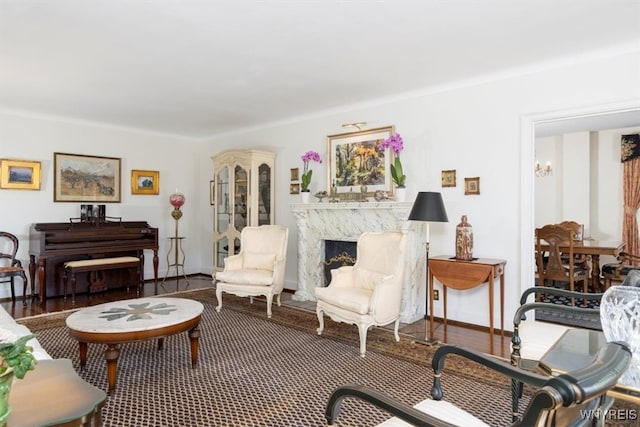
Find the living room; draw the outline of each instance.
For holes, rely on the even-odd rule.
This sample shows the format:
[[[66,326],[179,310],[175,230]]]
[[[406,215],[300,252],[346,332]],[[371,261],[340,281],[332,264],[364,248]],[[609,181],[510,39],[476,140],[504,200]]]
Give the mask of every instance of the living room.
[[[29,230],[32,223],[65,221],[79,216],[80,204],[54,202],[53,152],[121,158],[121,201],[107,204],[107,215],[130,220],[142,220],[159,229],[161,256],[169,250],[168,238],[174,233],[168,196],[177,189],[187,196],[179,229],[185,237],[186,273],[212,274],[213,211],[209,203],[209,182],[214,176],[211,157],[227,149],[261,149],[275,152],[275,221],[290,228],[290,242],[287,255],[286,289],[297,289],[297,232],[290,205],[299,202],[299,196],[289,194],[289,169],[302,167],[301,155],[310,149],[322,154],[323,164],[314,164],[311,192],[330,189],[327,177],[327,136],[348,131],[341,125],[366,120],[365,129],[392,125],[405,140],[401,157],[407,178],[407,200],[412,200],[419,191],[442,191],[450,222],[431,224],[431,255],[450,254],[454,251],[455,227],[461,215],[467,215],[475,233],[474,255],[506,259],[506,313],[514,312],[521,291],[533,284],[533,191],[534,133],[535,123],[574,116],[605,115],[624,110],[640,110],[639,50],[637,37],[606,40],[610,45],[572,51],[566,46],[562,56],[539,57],[540,61],[459,79],[373,99],[365,99],[350,104],[237,129],[228,128],[215,135],[153,129],[114,124],[106,116],[102,123],[72,116],[66,118],[61,110],[48,114],[43,105],[31,112],[21,106],[19,95],[5,96],[0,117],[3,158],[32,160],[42,162],[42,180],[38,191],[0,190],[0,197],[5,208],[2,228],[18,236],[21,243],[18,257],[27,265]],[[448,304],[449,319],[488,327],[486,290],[476,289],[457,296]],[[159,195],[130,194],[131,170],[159,170]],[[455,169],[460,183],[454,188],[441,188],[441,171]],[[481,177],[480,195],[464,195],[464,177]],[[24,22],[15,25],[30,26],[29,15],[38,11],[16,8]],[[3,60],[14,73],[19,56],[6,55]],[[160,277],[167,271],[167,261],[160,256]],[[633,2],[621,2],[619,11],[638,6]],[[4,78],[3,94],[9,95],[10,79]],[[147,263],[144,278],[152,277],[151,266]],[[547,39],[541,39],[538,48],[548,49]],[[8,288],[2,288],[0,298],[8,297]],[[10,3],[3,3],[3,11],[11,12]],[[422,226],[414,224],[411,229],[422,233]],[[116,94],[126,104],[127,93]],[[10,38],[4,38],[4,46],[11,46]],[[90,79],[90,68],[81,72]],[[46,102],[56,104],[54,94]],[[441,313],[442,306],[436,305],[436,314]],[[603,34],[606,29],[589,29]],[[594,8],[603,2],[590,2]],[[587,14],[585,19],[599,20]]]

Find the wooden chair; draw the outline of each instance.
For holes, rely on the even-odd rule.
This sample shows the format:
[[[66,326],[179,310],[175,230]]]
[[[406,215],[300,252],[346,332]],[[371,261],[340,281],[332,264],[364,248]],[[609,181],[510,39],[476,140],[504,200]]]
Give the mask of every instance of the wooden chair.
[[[16,300],[14,282],[15,277],[20,277],[23,281],[23,305],[26,305],[26,298],[28,281],[20,260],[16,259],[19,243],[18,238],[13,234],[6,232],[0,232],[0,283],[10,283],[12,302],[15,304]]]
[[[458,407],[444,400],[441,382],[441,373],[444,369],[446,356],[452,354],[462,356],[490,369],[535,387],[536,391],[522,417],[515,420],[512,426],[596,426],[599,421],[595,415],[587,416],[587,414],[604,414],[614,400],[606,395],[613,388],[630,363],[631,353],[625,343],[611,342],[604,345],[590,364],[580,369],[555,377],[545,376],[522,370],[491,356],[459,347],[446,345],[439,348],[434,355],[432,362],[434,376],[431,399],[426,399],[412,407],[370,387],[358,385],[348,385],[339,387],[332,392],[326,407],[325,416],[329,425],[333,425],[340,412],[340,405],[343,399],[352,398],[361,399],[395,416],[377,426],[381,427],[414,425],[422,426],[488,426],[484,422]],[[469,390],[469,393],[478,393],[478,390]]]
[[[618,255],[616,263],[610,263],[603,265],[601,269],[603,277],[604,287],[605,291],[611,286],[613,282],[620,283],[624,281],[631,270],[640,271],[640,256],[624,252],[622,252]]]
[[[587,293],[589,273],[588,269],[581,265],[576,264],[574,249],[574,245],[573,232],[569,229],[559,225],[553,224],[536,229],[536,260],[538,280],[538,285],[547,287],[547,281],[560,281],[568,283],[568,287],[571,292],[575,291],[575,283],[582,282],[583,293]],[[543,246],[548,245],[548,257],[545,262],[543,255]],[[567,262],[563,262],[563,253],[565,254]],[[575,304],[575,300],[572,300],[572,304]]]
[[[584,240],[584,225],[579,223],[575,221],[567,220],[559,223],[559,225],[572,231],[573,238],[574,244],[581,244]],[[589,263],[591,259],[590,255],[574,254],[574,263],[579,266],[589,271],[590,269]],[[564,254],[562,256],[563,262],[568,263],[568,255]]]

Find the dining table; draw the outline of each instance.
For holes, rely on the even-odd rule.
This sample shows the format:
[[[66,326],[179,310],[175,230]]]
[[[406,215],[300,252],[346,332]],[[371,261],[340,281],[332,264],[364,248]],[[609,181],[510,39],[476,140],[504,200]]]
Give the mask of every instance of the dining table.
[[[591,281],[594,291],[600,292],[604,291],[600,276],[601,271],[600,266],[600,256],[607,255],[617,257],[624,247],[624,242],[611,240],[600,240],[587,238],[581,241],[574,242],[573,247],[574,254],[589,255],[592,261],[591,272]],[[551,248],[546,244],[541,244],[542,251],[547,251]],[[568,248],[561,245],[560,250],[566,250],[568,253]]]

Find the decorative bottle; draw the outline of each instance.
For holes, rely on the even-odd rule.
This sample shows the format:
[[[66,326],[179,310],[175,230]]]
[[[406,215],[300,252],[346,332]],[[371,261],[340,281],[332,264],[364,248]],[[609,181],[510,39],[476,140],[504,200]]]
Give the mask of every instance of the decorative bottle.
[[[467,215],[462,215],[460,224],[457,225],[456,232],[456,259],[463,260],[473,260],[473,230],[471,225],[467,221]]]

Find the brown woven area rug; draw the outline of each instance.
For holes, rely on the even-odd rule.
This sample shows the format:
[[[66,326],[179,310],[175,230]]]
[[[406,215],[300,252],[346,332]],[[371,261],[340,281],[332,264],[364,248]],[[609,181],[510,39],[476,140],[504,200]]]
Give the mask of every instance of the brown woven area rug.
[[[124,344],[118,364],[117,389],[108,399],[103,411],[105,426],[324,426],[324,406],[332,390],[337,386],[350,383],[369,385],[409,404],[414,404],[429,396],[432,379],[429,363],[435,348],[413,344],[409,336],[396,343],[390,330],[375,328],[369,332],[367,357],[359,357],[357,330],[354,326],[327,321],[323,336],[316,335],[317,319],[315,313],[303,310],[274,306],[272,319],[267,319],[264,301],[224,295],[224,305],[220,314],[215,311],[216,300],[213,288],[171,295],[200,300],[204,305],[199,365],[191,369],[186,334],[166,338],[165,349],[159,352],[152,341]],[[510,383],[506,378],[453,356],[447,364],[443,378],[446,399],[464,408],[493,426],[510,425]],[[106,369],[102,346],[89,344],[88,365],[80,372],[77,343],[68,336],[64,321],[69,312],[23,319],[19,321],[36,333],[44,348],[55,358],[70,358],[85,380],[106,391]],[[371,426],[388,418],[387,414],[361,402],[349,400],[344,403],[338,426]]]

